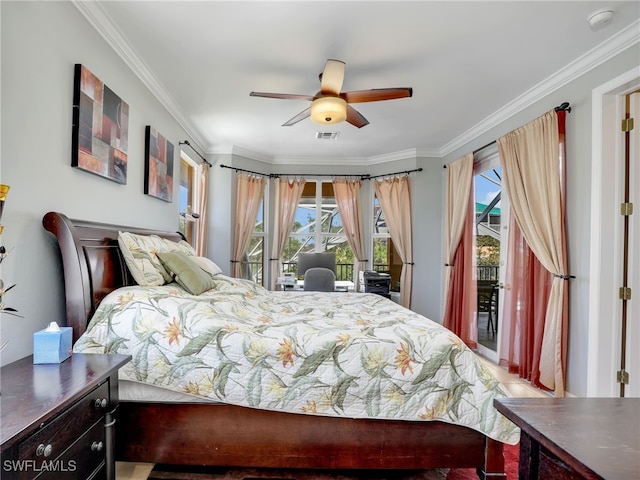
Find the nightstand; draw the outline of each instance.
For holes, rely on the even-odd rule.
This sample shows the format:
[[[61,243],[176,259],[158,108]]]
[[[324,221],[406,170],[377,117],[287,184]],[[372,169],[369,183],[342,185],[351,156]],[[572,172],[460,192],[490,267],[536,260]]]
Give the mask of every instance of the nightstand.
[[[521,429],[519,448],[519,479],[531,479],[638,479],[640,472],[640,420],[638,414],[640,410],[640,398],[589,398],[569,397],[565,398],[502,398],[493,400],[496,409]]]
[[[59,364],[44,364],[34,365],[32,355],[2,367],[0,374],[1,390],[0,397],[1,427],[0,434],[2,464],[0,468],[0,478],[24,480],[31,479],[104,479],[111,480],[115,479],[114,436],[115,413],[118,406],[118,369],[131,360],[131,356],[121,355],[73,354],[71,358]]]

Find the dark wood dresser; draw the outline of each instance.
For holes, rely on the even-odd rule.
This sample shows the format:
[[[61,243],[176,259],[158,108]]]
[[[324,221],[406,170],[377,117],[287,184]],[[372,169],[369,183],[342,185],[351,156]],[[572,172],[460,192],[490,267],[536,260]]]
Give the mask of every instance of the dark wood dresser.
[[[132,358],[124,355],[75,354],[60,364],[33,364],[33,357],[29,356],[5,366],[0,370],[1,460],[0,478],[5,479],[104,479],[115,479],[114,434],[115,412],[118,406],[118,370]]]
[[[556,480],[577,479],[640,480],[640,398],[510,398],[494,400],[497,410],[521,428],[519,467],[519,479],[551,479]]]

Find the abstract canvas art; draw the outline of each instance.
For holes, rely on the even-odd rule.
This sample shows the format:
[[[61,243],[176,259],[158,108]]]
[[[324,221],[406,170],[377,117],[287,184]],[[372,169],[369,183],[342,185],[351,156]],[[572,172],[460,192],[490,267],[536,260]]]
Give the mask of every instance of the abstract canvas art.
[[[74,81],[72,144],[72,166],[106,178],[121,184],[126,184],[127,176],[127,162],[129,106],[107,86],[84,66],[76,63]]]
[[[174,145],[150,126],[146,126],[145,157],[145,182],[144,193],[171,203],[173,196],[173,175],[174,153]]]

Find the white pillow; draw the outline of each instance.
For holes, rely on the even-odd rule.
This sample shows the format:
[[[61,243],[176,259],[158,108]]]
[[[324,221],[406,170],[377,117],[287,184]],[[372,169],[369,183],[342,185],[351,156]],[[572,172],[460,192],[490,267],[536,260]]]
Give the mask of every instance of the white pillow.
[[[174,252],[178,251],[183,253],[189,256],[196,256],[196,252],[194,248],[187,242],[183,240],[176,242],[167,239],[163,239],[166,244],[169,252]]]
[[[202,269],[208,273],[213,276],[222,273],[222,269],[210,259],[206,257],[200,256],[194,256],[189,258],[195,263]]]
[[[155,235],[140,235],[127,232],[119,232],[118,239],[118,243],[126,263],[135,281],[142,286],[159,286],[172,281],[171,275],[166,270],[157,256],[157,252],[168,252],[169,249],[164,239]]]

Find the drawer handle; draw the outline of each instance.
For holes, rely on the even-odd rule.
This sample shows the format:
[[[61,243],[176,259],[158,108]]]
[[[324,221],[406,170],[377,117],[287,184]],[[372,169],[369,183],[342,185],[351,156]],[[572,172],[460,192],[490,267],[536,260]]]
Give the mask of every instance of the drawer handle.
[[[95,402],[95,408],[98,409],[102,409],[107,408],[108,404],[108,400],[105,398],[101,398],[103,399],[96,399]]]
[[[103,442],[101,441],[98,442],[94,441],[91,445],[91,451],[98,451],[98,452],[103,450]]]
[[[53,448],[51,444],[43,445],[45,444],[41,444],[37,447],[36,452],[36,456],[41,456],[48,457],[52,454]]]

